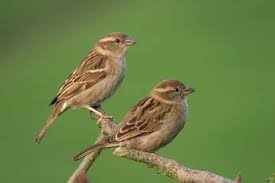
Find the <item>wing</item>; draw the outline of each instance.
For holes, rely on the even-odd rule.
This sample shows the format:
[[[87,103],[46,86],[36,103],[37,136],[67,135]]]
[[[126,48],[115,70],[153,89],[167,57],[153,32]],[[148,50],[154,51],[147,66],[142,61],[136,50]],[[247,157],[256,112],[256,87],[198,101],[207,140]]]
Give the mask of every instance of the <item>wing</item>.
[[[154,132],[155,131],[159,128],[163,122],[162,120],[165,114],[166,115],[171,109],[171,105],[166,105],[168,104],[161,103],[150,97],[146,97],[137,104],[132,109],[126,116],[123,121],[121,125],[119,125],[118,129],[114,134],[110,136],[106,139],[109,143],[125,141],[138,136]]]
[[[62,100],[68,99],[78,94],[94,85],[106,77],[107,74],[105,69],[106,67],[106,57],[103,56],[99,54],[94,51],[92,51],[69,76],[60,89],[56,97],[51,103],[52,104],[56,103]]]

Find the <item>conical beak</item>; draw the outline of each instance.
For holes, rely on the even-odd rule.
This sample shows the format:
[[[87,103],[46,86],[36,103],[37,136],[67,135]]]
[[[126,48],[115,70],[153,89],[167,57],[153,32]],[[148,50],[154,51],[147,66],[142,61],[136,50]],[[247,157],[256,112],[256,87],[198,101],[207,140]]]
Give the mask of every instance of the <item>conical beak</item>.
[[[122,43],[128,46],[131,46],[135,44],[137,42],[135,40],[129,37]]]
[[[187,87],[182,93],[183,96],[186,96],[196,91],[194,90],[196,89],[190,88],[192,87]]]

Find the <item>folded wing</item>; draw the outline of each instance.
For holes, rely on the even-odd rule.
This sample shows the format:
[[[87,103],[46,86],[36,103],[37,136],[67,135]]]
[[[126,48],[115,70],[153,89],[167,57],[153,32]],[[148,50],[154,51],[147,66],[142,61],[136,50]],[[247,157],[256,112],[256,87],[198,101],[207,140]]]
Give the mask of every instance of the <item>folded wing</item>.
[[[107,74],[106,71],[106,59],[104,56],[100,55],[93,51],[92,51],[69,76],[60,89],[57,95],[50,104],[54,104],[59,102],[70,98],[93,86],[105,78]]]

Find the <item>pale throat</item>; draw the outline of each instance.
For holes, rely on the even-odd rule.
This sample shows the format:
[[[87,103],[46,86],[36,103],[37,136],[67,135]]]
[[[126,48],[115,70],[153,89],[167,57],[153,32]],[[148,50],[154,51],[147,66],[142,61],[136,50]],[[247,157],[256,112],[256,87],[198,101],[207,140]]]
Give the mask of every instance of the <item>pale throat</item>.
[[[188,108],[188,106],[187,97],[185,95],[183,101],[183,106],[187,108]]]

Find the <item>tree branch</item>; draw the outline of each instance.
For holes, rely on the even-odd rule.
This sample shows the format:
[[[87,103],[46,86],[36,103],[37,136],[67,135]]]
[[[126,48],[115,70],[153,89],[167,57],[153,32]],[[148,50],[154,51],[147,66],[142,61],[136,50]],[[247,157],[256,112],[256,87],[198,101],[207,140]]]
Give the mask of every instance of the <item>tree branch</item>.
[[[79,166],[74,172],[67,182],[68,183],[78,183],[77,179],[79,175],[84,174],[82,173],[86,174],[86,173],[92,165],[93,163],[100,154],[102,150],[103,149],[97,149],[97,150],[86,156],[82,161]],[[99,136],[95,142],[96,143],[102,140],[106,135],[111,133],[112,131],[116,126],[116,124],[108,120],[98,120],[97,124],[101,129],[100,135]]]
[[[240,181],[234,181],[226,178],[206,171],[196,170],[191,169],[184,166],[173,160],[162,157],[153,153],[149,153],[121,147],[119,147],[114,150],[113,154],[117,156],[129,159],[135,161],[143,163],[153,168],[162,173],[162,174],[180,182],[189,183],[235,183]],[[98,149],[98,150],[92,153],[85,157],[73,174],[66,183],[77,183],[77,177],[81,174],[86,173],[92,165],[95,160],[99,155],[102,149]],[[111,133],[117,125],[113,122],[108,120],[98,121],[98,125],[101,129],[101,133],[95,142],[99,142],[106,135]]]
[[[162,157],[153,153],[149,153],[121,147],[119,147],[114,150],[113,154],[117,156],[143,163],[155,169],[160,172],[164,175],[176,180],[180,182],[189,183],[233,183],[235,182],[226,178],[206,171],[194,170],[191,169],[184,166],[173,160]]]

